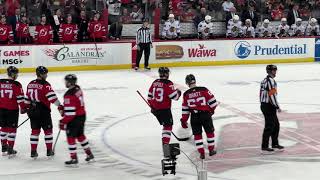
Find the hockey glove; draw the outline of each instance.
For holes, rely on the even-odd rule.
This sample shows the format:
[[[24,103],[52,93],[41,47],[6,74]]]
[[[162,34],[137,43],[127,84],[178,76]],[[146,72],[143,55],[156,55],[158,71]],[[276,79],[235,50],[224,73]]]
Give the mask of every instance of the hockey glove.
[[[60,120],[59,125],[59,126],[61,130],[65,130],[67,125],[62,121],[64,120]]]
[[[182,128],[187,129],[188,127],[188,123],[184,121],[181,119],[180,122],[181,120],[181,124]]]
[[[30,110],[27,108],[21,108],[20,111],[21,114],[24,114],[28,112]]]
[[[61,116],[64,116],[64,109],[63,105],[59,105],[58,108],[58,110]]]
[[[182,93],[180,89],[177,89],[177,90],[179,97],[180,97]]]

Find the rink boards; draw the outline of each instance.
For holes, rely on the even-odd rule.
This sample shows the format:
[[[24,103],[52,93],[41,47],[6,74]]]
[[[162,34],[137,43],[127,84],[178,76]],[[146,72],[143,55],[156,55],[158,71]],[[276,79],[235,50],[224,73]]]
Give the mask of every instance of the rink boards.
[[[168,66],[170,67],[187,66],[203,66],[226,65],[256,64],[279,63],[315,62],[320,56],[320,45],[318,45],[316,38],[288,38],[284,39],[266,39],[216,40],[200,41],[196,40],[182,41],[164,41],[154,42],[151,50],[150,59],[150,67]],[[35,67],[42,65],[49,67],[51,71],[60,71],[97,70],[120,69],[130,69],[135,65],[136,59],[137,47],[134,42],[121,42],[119,43],[79,44],[51,45],[40,45],[4,46],[0,47],[1,70],[4,70],[7,66],[14,65],[18,67],[24,72],[33,72]]]

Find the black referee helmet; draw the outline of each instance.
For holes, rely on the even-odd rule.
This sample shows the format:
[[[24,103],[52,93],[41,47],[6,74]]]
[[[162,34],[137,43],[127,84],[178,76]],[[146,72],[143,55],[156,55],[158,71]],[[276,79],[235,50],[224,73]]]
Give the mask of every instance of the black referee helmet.
[[[273,71],[273,70],[277,70],[277,66],[275,65],[269,64],[271,65],[267,65],[266,68],[267,73],[269,73]]]

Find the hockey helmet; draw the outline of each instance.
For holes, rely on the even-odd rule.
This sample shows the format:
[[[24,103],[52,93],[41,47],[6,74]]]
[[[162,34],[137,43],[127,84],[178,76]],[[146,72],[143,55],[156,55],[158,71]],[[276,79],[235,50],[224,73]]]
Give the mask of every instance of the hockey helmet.
[[[7,75],[10,77],[15,77],[19,72],[18,68],[17,68],[14,66],[9,66],[7,69]]]
[[[310,23],[315,23],[313,24],[317,23],[317,19],[315,18],[311,18]]]
[[[234,15],[233,18],[234,21],[239,21],[240,17],[238,15]]]
[[[211,22],[211,18],[212,20],[211,16],[207,15],[205,17],[205,21],[207,22]]]
[[[167,67],[160,67],[158,71],[160,78],[164,77],[168,77],[170,72],[169,68]]]
[[[269,24],[270,23],[269,19],[266,19],[262,22],[265,24]]]
[[[48,73],[48,69],[46,67],[42,66],[38,66],[36,69],[36,75],[39,77],[40,76]]]
[[[64,77],[66,78],[64,78],[67,83],[70,83],[70,85],[75,85],[77,82],[77,76],[74,74],[69,74]]]
[[[269,73],[274,70],[277,70],[277,66],[275,65],[269,64],[271,65],[267,65],[266,68],[267,73]]]
[[[169,18],[174,18],[175,17],[174,14],[169,14]]]
[[[194,75],[192,74],[190,74],[186,76],[185,81],[187,85],[190,85],[196,83],[196,80]]]
[[[287,22],[287,19],[286,18],[282,18],[281,21],[282,22]]]

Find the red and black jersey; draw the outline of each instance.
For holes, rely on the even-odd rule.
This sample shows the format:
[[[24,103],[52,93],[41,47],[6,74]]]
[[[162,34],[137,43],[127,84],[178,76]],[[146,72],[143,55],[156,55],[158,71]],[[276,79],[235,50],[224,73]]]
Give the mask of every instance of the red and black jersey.
[[[25,38],[30,37],[29,26],[29,25],[25,23],[19,22],[18,24],[17,22],[16,29],[16,33],[17,37]]]
[[[0,79],[0,109],[14,110],[18,110],[20,105],[20,107],[21,109],[25,109],[25,99],[23,89],[20,83],[16,81],[8,79]]]
[[[13,33],[11,25],[3,24],[0,23],[0,41],[8,41],[13,42]]]
[[[53,38],[53,34],[52,27],[49,25],[45,25],[39,24],[38,26],[37,24],[35,31],[35,35],[34,39],[36,43],[41,44],[46,44],[51,43]]]
[[[56,105],[59,106],[60,104],[60,102],[57,97],[51,86],[47,81],[43,80],[34,80],[30,82],[27,87],[26,98],[26,104],[31,104],[31,102],[41,103],[45,105],[48,109],[52,109],[50,107],[51,103]]]
[[[79,86],[75,86],[67,91],[64,96],[64,116],[62,120],[66,124],[72,121],[75,117],[80,116],[82,116],[86,114],[84,101],[83,94],[83,93],[80,87]]]
[[[199,111],[203,112],[214,113],[214,111],[218,104],[214,96],[207,88],[203,87],[195,87],[188,90],[183,94],[182,113],[182,121],[187,121],[189,117],[190,113],[190,112],[195,113],[199,112]]]
[[[171,101],[174,100],[178,100],[181,95],[181,92],[178,90],[174,88],[174,84],[169,80],[165,79],[158,79],[154,81],[149,89],[148,96],[148,101],[152,108],[156,110],[163,109],[170,109],[171,107]]]
[[[75,42],[77,40],[78,28],[76,24],[63,24],[60,26],[59,33],[59,37],[62,42]]]
[[[105,39],[106,37],[106,28],[103,23],[103,21],[91,21],[88,26],[88,33],[90,34],[90,38],[94,39],[96,38],[100,38]]]

